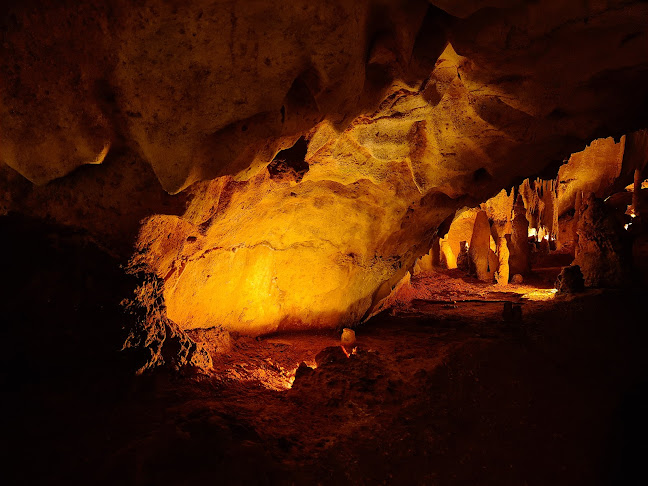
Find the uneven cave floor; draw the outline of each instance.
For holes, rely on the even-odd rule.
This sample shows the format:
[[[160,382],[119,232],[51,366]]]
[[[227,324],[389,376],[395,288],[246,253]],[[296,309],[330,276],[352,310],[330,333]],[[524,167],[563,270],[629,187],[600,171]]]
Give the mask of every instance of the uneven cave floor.
[[[117,386],[106,376],[85,376],[81,382],[61,388],[35,383],[7,397],[9,408],[5,457],[11,458],[10,484],[121,484],[144,485],[247,484],[402,484],[553,485],[642,484],[643,460],[639,446],[648,431],[645,414],[648,398],[645,316],[641,315],[644,293],[636,291],[600,290],[549,300],[527,300],[525,288],[499,288],[446,272],[412,279],[413,296],[428,296],[400,302],[357,328],[357,352],[349,358],[331,351],[332,360],[295,379],[290,389],[284,379],[300,361],[312,362],[321,349],[339,344],[337,333],[294,333],[256,339],[231,335],[228,351],[214,355],[215,374],[157,372]],[[523,306],[523,322],[506,323],[502,319],[502,300],[514,300]],[[455,300],[490,301],[446,303]],[[538,280],[530,289],[544,285]]]

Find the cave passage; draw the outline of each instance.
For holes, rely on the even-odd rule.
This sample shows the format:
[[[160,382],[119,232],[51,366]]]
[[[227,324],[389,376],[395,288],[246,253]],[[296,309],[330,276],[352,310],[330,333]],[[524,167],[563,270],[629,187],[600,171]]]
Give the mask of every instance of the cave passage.
[[[499,0],[343,0],[243,1],[8,0],[0,5],[0,351],[2,484],[173,486],[216,483],[231,485],[405,485],[590,486],[642,484],[647,419],[646,293],[648,272],[648,2],[637,0],[590,2]]]

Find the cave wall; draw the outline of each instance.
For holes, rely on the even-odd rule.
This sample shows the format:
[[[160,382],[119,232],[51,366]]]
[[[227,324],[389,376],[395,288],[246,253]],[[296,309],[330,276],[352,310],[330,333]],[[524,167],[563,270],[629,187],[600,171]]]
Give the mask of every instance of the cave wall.
[[[81,228],[127,255],[134,245],[133,265],[144,265],[165,281],[164,294],[169,317],[185,328],[218,326],[253,334],[291,328],[334,326],[356,322],[369,312],[412,267],[418,257],[428,252],[437,227],[461,206],[474,205],[530,176],[549,171],[554,176],[560,163],[597,137],[622,134],[646,126],[648,66],[648,3],[635,1],[586,3],[498,1],[426,2],[416,0],[343,2],[178,2],[113,0],[109,2],[12,2],[2,10],[0,54],[0,211],[36,215]],[[288,155],[296,143],[304,145],[303,160],[292,161]]]

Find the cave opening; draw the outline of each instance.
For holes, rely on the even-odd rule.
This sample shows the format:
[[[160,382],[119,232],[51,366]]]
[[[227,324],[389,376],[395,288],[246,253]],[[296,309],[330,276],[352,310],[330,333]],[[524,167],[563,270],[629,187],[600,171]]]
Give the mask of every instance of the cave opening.
[[[648,356],[644,353],[648,249],[648,3],[640,1],[566,2],[399,0],[272,2],[63,1],[4,2],[0,8],[0,367],[2,377],[4,484],[184,485],[215,481],[226,484],[359,484],[594,485],[633,484],[643,465],[640,445],[648,432]]]

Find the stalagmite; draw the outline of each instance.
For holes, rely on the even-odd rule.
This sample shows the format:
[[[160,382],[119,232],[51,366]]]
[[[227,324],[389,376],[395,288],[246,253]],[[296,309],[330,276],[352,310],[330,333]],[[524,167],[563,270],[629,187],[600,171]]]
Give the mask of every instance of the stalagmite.
[[[527,219],[523,201],[521,196],[518,196],[514,209],[514,217],[512,225],[511,244],[509,262],[509,270],[511,274],[517,274],[526,275],[530,270],[530,249],[528,241],[528,233],[529,223]]]
[[[499,263],[498,270],[496,274],[496,280],[499,285],[507,285],[509,280],[509,259],[510,253],[508,248],[507,239],[506,237],[500,237],[498,244],[498,255]]]
[[[457,259],[451,249],[449,242],[444,239],[440,240],[440,254],[441,266],[450,269],[454,269],[458,267]],[[467,254],[467,248],[466,251]]]
[[[490,226],[487,215],[485,211],[479,211],[475,220],[469,251],[471,273],[475,274],[479,280],[488,282],[492,281],[492,272],[489,264],[490,240],[491,233]]]
[[[466,241],[460,241],[460,250],[456,260],[457,268],[465,272],[470,272],[470,263],[469,250],[468,245]]]

